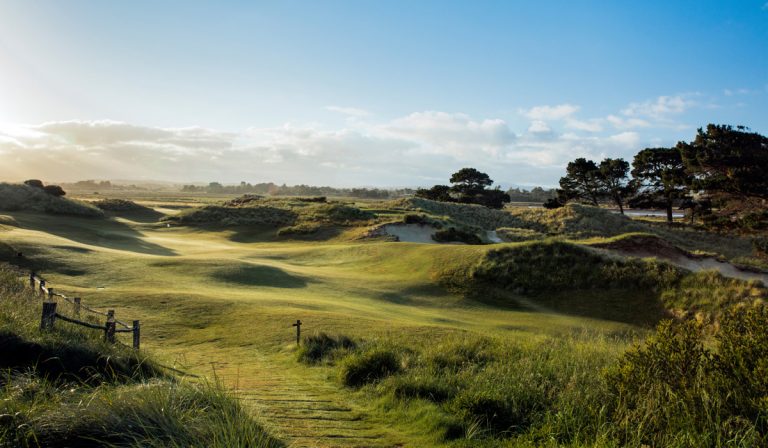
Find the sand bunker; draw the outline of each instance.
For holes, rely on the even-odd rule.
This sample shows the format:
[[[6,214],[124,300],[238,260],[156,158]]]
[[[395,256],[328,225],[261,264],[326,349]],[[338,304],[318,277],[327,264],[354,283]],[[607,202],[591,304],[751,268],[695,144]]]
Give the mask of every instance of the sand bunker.
[[[398,241],[406,242],[437,244],[432,238],[436,231],[436,229],[428,225],[416,224],[389,224],[384,226],[383,225],[383,230],[389,235],[397,237]]]
[[[594,246],[601,248],[622,256],[641,257],[656,257],[688,270],[696,272],[706,270],[716,270],[726,277],[736,278],[744,280],[758,280],[768,287],[768,274],[743,270],[727,262],[723,262],[711,257],[696,257],[683,250],[672,245],[660,238],[649,236],[637,236],[605,244],[598,244]]]

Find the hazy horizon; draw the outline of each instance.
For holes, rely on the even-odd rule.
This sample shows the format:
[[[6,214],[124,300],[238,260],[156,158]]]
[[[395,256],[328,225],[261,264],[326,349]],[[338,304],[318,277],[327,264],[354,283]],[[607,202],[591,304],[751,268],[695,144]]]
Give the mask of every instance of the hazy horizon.
[[[94,179],[128,179],[191,183],[196,182],[306,184],[339,187],[414,187],[446,182],[451,173],[468,165],[486,172],[500,185],[555,186],[567,162],[577,157],[622,157],[628,160],[644,147],[668,146],[693,139],[696,129],[709,123],[744,125],[764,135],[768,131],[768,4],[763,1],[603,3],[593,2],[418,2],[161,2],[102,3],[6,0],[0,4],[0,181],[36,178],[60,182]]]

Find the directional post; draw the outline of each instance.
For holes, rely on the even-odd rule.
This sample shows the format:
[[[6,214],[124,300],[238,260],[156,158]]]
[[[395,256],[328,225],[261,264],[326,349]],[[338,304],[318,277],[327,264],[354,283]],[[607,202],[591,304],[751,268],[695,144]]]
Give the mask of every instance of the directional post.
[[[298,346],[300,344],[300,340],[301,330],[300,330],[302,323],[300,320],[297,320],[296,323],[292,324],[292,326],[296,327],[296,342]]]

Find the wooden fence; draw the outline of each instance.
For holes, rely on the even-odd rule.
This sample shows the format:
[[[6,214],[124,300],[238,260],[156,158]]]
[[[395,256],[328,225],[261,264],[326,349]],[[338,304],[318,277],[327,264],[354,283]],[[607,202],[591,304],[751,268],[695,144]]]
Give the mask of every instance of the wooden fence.
[[[88,328],[103,331],[105,340],[110,343],[116,343],[116,333],[133,333],[133,349],[140,349],[140,320],[135,320],[129,325],[116,319],[114,310],[109,310],[105,312],[91,308],[83,304],[80,297],[71,298],[55,291],[52,287],[48,286],[46,281],[35,273],[31,272],[29,278],[30,286],[34,292],[41,295],[44,299],[40,327],[42,331],[53,328],[56,319]],[[75,316],[79,318],[82,311],[106,317],[105,323],[100,325],[87,322],[60,314],[57,310],[56,297],[63,299],[73,305]]]

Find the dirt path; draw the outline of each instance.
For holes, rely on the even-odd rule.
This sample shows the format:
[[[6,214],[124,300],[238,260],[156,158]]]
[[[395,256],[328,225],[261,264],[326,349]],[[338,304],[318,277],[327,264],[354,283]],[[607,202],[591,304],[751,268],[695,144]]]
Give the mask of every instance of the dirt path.
[[[214,371],[216,377],[233,390],[243,403],[250,408],[269,428],[274,435],[284,441],[292,448],[317,447],[327,448],[336,447],[365,447],[378,448],[407,446],[399,435],[371,417],[360,405],[350,401],[343,390],[330,379],[326,368],[286,368],[280,360],[276,362],[263,355],[255,356],[251,353],[240,363],[237,356],[222,356],[219,360],[209,355],[215,351],[204,350],[208,353],[190,361],[188,354],[186,364],[190,370],[205,374]]]

